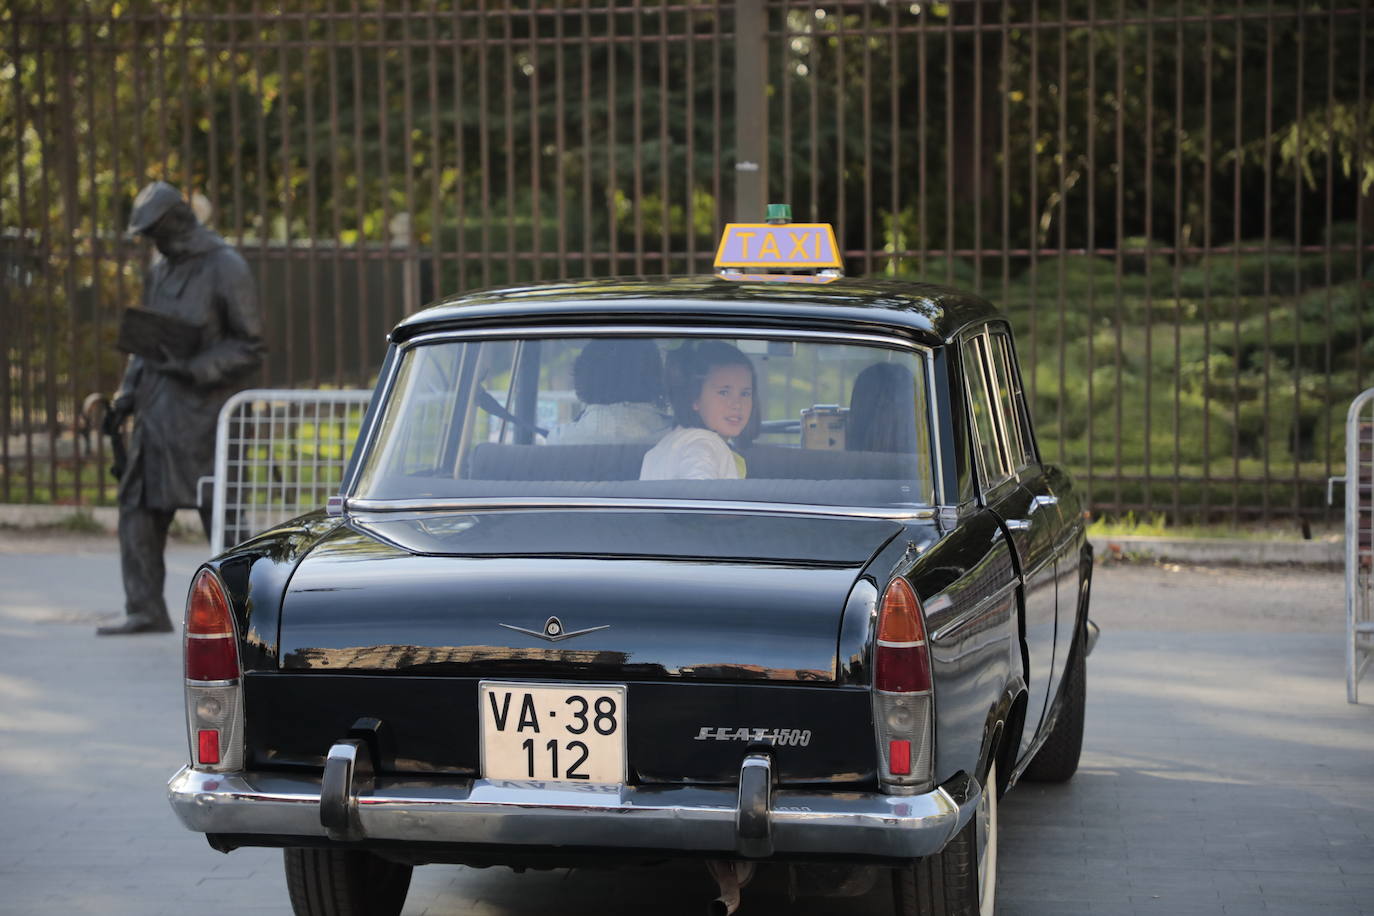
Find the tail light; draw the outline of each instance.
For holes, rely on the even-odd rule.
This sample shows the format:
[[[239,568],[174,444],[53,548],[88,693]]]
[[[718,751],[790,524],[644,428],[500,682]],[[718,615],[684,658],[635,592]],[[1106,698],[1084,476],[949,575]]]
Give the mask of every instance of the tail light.
[[[880,605],[873,665],[873,689],[882,784],[886,791],[905,792],[925,791],[930,788],[933,756],[931,670],[923,614],[917,597],[906,579],[896,578],[887,587]]]
[[[243,756],[242,742],[243,728],[242,692],[237,643],[233,618],[225,589],[213,571],[203,568],[194,579],[187,600],[184,630],[184,657],[187,724],[193,766],[201,770],[224,771],[241,769]]]

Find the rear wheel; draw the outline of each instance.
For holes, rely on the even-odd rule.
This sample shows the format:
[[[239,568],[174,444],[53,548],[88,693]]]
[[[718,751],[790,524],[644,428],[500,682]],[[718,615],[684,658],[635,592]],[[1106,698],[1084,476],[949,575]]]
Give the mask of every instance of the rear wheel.
[[[1086,698],[1086,666],[1081,638],[1071,657],[1064,681],[1060,710],[1052,731],[1023,773],[1025,779],[1038,782],[1065,782],[1076,773],[1083,741]]]
[[[982,796],[974,816],[941,852],[896,870],[894,876],[894,913],[898,916],[992,916],[995,910],[998,817],[997,812],[997,774],[995,762],[988,771]]]
[[[394,863],[366,851],[305,848],[285,848],[284,861],[289,895],[295,916],[398,916],[404,904],[413,870],[412,866]]]

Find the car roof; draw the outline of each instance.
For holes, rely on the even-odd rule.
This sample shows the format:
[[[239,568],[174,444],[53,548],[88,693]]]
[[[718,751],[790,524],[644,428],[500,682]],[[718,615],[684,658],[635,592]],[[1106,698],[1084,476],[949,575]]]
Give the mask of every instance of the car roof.
[[[827,283],[727,280],[710,276],[633,279],[597,279],[554,282],[486,290],[443,299],[398,323],[390,338],[397,342],[432,332],[496,325],[617,323],[725,324],[729,326],[815,328],[900,334],[929,345],[940,345],[968,326],[1001,314],[987,301],[974,294],[936,284],[868,278],[840,278]]]

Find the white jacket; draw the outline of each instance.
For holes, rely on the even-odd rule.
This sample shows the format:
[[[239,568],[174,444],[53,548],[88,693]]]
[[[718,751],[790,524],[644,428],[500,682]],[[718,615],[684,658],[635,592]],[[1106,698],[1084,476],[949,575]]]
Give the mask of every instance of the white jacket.
[[[646,453],[642,463],[640,480],[699,479],[739,479],[740,475],[735,454],[720,435],[708,429],[678,427],[666,435]]]

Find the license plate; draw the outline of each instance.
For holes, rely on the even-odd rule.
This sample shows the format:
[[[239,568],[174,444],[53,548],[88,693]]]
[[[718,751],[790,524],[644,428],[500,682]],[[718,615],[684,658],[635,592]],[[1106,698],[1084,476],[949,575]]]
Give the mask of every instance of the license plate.
[[[479,686],[482,775],[489,779],[545,780],[600,784],[622,783],[626,780],[625,686],[551,685],[483,680]]]

